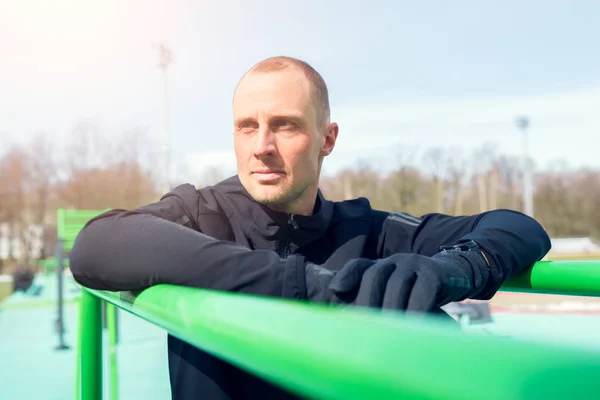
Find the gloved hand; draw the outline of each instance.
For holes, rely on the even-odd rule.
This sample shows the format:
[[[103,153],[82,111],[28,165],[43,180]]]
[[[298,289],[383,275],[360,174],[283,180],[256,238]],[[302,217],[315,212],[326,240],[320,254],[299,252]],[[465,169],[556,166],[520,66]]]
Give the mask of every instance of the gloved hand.
[[[340,271],[332,271],[314,264],[307,264],[306,269],[307,292],[309,300],[334,304],[350,304],[358,306],[426,312],[448,303],[474,296],[484,289],[489,277],[489,267],[483,255],[478,251],[445,251],[431,257],[415,254],[395,254],[384,259],[375,260],[357,259],[347,262]]]

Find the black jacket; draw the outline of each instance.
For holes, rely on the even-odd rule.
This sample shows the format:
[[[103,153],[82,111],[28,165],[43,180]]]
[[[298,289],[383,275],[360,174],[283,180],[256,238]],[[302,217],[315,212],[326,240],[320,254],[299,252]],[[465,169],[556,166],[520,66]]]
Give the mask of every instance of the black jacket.
[[[362,198],[343,202],[326,201],[319,192],[313,216],[291,215],[273,211],[257,203],[242,186],[237,177],[232,177],[216,185],[197,190],[191,185],[180,185],[157,202],[134,210],[111,210],[91,220],[78,236],[70,256],[70,264],[74,278],[85,287],[114,291],[143,289],[158,283],[164,283],[277,297],[306,299],[305,283],[298,279],[298,272],[308,262],[324,265],[331,269],[339,269],[350,259],[362,257],[371,259],[382,258],[397,252],[432,255],[439,251],[439,245],[474,239],[490,258],[492,273],[488,285],[479,298],[490,299],[507,278],[542,258],[550,249],[550,238],[536,221],[518,212],[506,210],[496,210],[472,216],[449,216],[441,214],[429,214],[419,218],[401,212],[389,213],[372,209],[367,199]],[[234,399],[295,398],[271,385],[182,341],[169,336],[169,364],[173,399]]]

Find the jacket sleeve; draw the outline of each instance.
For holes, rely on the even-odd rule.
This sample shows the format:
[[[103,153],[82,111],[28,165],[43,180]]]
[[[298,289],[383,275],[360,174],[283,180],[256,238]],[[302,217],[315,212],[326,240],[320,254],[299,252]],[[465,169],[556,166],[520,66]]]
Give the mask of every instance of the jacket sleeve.
[[[134,210],[111,210],[90,220],[78,235],[70,255],[70,267],[75,280],[82,285],[90,288],[110,291],[139,290],[161,283],[279,297],[296,298],[305,298],[306,289],[304,279],[299,279],[304,273],[304,259],[298,255],[282,260],[275,252],[266,250],[251,250],[231,242],[217,240],[200,232],[197,223],[200,196],[192,185],[181,185],[163,197],[160,201]]]
[[[540,224],[531,217],[516,211],[500,209],[471,216],[452,216],[441,214],[427,214],[419,218],[405,213],[392,213],[378,216],[381,226],[378,247],[378,253],[381,258],[399,252],[417,253],[430,256],[438,252],[441,245],[452,244],[474,240],[482,248],[490,263],[491,277],[486,287],[477,298],[482,299],[490,299],[507,279],[529,267],[535,262],[542,259],[548,252],[551,246],[549,236]]]

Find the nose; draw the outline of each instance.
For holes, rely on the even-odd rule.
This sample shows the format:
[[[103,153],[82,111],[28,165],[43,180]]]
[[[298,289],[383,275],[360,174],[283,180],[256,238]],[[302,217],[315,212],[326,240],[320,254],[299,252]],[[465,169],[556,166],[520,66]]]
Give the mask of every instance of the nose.
[[[274,137],[270,129],[263,129],[265,128],[259,130],[258,134],[256,136],[256,141],[254,147],[254,158],[261,159],[266,157],[273,156],[276,152],[276,147]]]

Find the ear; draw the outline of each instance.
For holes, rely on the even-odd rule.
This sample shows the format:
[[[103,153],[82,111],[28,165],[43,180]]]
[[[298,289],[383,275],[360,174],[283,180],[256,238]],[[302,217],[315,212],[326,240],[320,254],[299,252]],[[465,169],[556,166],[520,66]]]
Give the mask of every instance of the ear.
[[[337,139],[338,133],[339,128],[337,123],[333,122],[327,124],[324,132],[324,139],[323,143],[321,147],[321,156],[328,156],[333,151]]]

